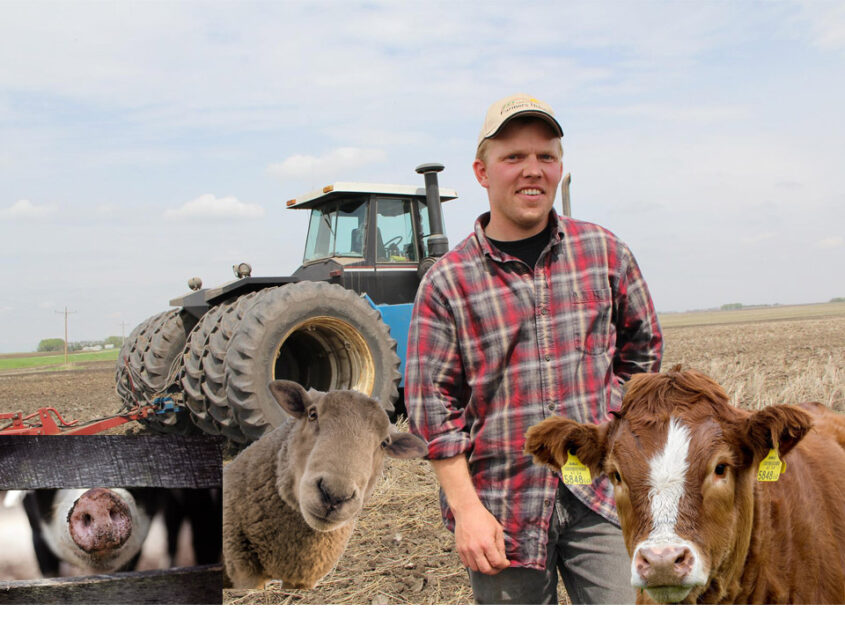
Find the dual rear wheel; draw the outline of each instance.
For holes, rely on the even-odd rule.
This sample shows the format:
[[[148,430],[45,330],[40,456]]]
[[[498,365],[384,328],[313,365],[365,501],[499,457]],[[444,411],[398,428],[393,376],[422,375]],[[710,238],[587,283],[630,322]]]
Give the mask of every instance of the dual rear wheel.
[[[321,282],[302,282],[259,290],[213,306],[198,322],[179,309],[154,316],[136,327],[121,349],[116,375],[116,389],[128,407],[165,393],[182,394],[183,410],[158,417],[149,424],[157,430],[185,433],[195,428],[209,434],[220,434],[242,444],[259,438],[268,429],[279,426],[286,417],[267,387],[272,380],[287,379],[320,391],[353,389],[378,398],[391,415],[398,397],[399,365],[396,344],[379,312],[359,295],[338,285]]]

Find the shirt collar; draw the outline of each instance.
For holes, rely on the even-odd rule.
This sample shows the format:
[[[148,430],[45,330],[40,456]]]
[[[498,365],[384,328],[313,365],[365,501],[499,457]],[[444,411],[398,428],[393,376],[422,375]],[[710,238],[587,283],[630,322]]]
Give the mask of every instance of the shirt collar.
[[[505,258],[511,258],[503,253],[489,241],[484,231],[490,219],[490,212],[488,211],[480,215],[475,222],[474,231],[482,252],[497,261],[504,261]],[[564,235],[564,225],[553,207],[549,213],[549,222],[551,223],[550,240],[550,244],[553,245],[560,243]]]

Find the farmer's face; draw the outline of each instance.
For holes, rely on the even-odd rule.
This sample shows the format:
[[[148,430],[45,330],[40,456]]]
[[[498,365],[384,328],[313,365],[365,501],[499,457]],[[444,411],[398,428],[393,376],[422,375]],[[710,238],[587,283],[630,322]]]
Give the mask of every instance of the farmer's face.
[[[538,119],[525,118],[512,121],[495,137],[489,140],[485,160],[478,159],[472,164],[478,182],[487,189],[491,208],[491,219],[485,230],[490,238],[502,240],[517,240],[535,235],[545,227],[562,174],[562,160],[559,140],[549,125]]]

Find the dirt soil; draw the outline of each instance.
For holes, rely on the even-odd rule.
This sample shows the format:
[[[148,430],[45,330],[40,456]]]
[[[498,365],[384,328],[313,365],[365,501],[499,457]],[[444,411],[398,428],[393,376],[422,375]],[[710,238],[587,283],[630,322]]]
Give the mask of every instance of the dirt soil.
[[[299,604],[464,604],[472,602],[466,575],[455,552],[452,535],[442,525],[437,498],[436,482],[429,465],[423,461],[388,461],[383,478],[370,502],[361,515],[350,544],[335,570],[313,591],[289,591],[271,586],[265,591],[225,591],[224,602],[240,604],[292,603]],[[81,365],[78,369],[59,371],[0,372],[0,413],[20,411],[26,416],[45,406],[55,407],[65,420],[88,421],[120,412],[121,402],[114,389],[114,365],[108,361]],[[116,434],[150,433],[139,423],[129,423],[106,432]],[[224,451],[224,458],[235,453],[230,445]]]
[[[22,412],[25,417],[43,407],[54,407],[65,421],[87,421],[101,418],[118,413],[123,405],[114,388],[114,361],[81,364],[70,370],[34,370],[0,371],[0,413]],[[112,432],[121,433],[143,430],[142,426],[136,423],[129,423]]]
[[[465,604],[473,602],[468,581],[454,548],[453,536],[442,525],[437,498],[437,485],[430,467],[425,461],[387,461],[384,477],[362,513],[350,543],[335,570],[313,590],[288,590],[272,586],[263,591],[224,591],[224,602],[241,604]],[[817,400],[845,412],[845,319],[812,320],[666,329],[665,369],[678,362],[703,370],[724,385],[730,395],[746,408],[760,407],[769,403]],[[0,413],[20,410],[27,414],[49,404],[69,419],[89,420],[118,412],[121,404],[113,388],[113,364],[95,363],[69,371],[0,373]],[[132,422],[111,433],[146,433],[142,425]]]

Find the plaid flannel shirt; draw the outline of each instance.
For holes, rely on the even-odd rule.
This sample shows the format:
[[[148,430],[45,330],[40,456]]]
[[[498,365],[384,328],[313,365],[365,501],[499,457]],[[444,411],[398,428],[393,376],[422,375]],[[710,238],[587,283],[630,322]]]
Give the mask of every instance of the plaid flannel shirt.
[[[466,454],[472,480],[483,504],[504,527],[506,554],[513,566],[544,569],[549,525],[560,475],[532,463],[532,457],[522,453],[526,429],[551,415],[562,415],[581,422],[601,423],[621,404],[622,385],[633,373],[658,371],[662,352],[662,336],[649,292],[631,251],[615,235],[597,225],[560,216],[550,211],[551,237],[534,270],[493,246],[483,232],[490,213],[476,220],[474,233],[437,261],[425,276],[417,294],[409,333],[405,387],[411,430],[428,442],[428,459],[437,460]],[[589,486],[574,486],[570,489],[587,506],[618,525],[611,484],[602,475]],[[454,519],[441,489],[440,500],[445,526],[454,531]]]

